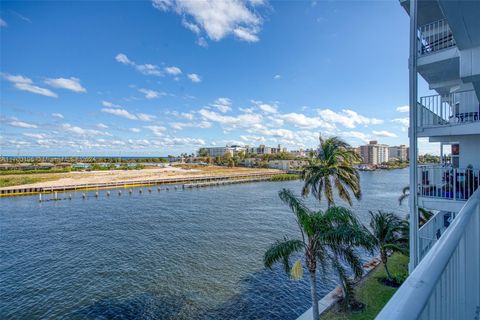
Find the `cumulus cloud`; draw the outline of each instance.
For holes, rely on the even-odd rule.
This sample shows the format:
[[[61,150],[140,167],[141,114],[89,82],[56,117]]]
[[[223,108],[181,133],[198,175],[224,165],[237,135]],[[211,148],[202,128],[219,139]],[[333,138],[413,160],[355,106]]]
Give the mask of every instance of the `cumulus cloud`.
[[[277,80],[281,79],[281,75],[278,74],[274,76],[273,79]]]
[[[345,131],[341,132],[341,134],[343,137],[350,138],[354,138],[362,141],[366,143],[368,143],[370,139],[370,137],[366,134],[362,132],[356,131]]]
[[[392,122],[400,124],[405,127],[408,127],[409,125],[409,117],[405,117],[403,118],[397,118],[392,120]]]
[[[209,128],[211,127],[211,123],[207,121],[201,121],[200,123],[192,122],[176,122],[170,123],[170,125],[173,129],[180,130],[184,129],[185,128]]]
[[[95,126],[100,129],[105,129],[109,128],[108,126],[102,123],[99,123]]]
[[[278,109],[278,106],[275,104],[270,104],[259,102],[261,103],[257,103],[257,107],[261,110],[267,113],[277,113]]]
[[[217,99],[216,99],[212,106],[218,109],[220,112],[225,113],[229,111],[231,111],[231,107],[232,103],[230,99],[229,98],[221,97]]]
[[[86,129],[76,126],[72,125],[68,123],[64,123],[61,127],[66,132],[81,136],[93,136],[104,135],[108,135],[108,133],[102,132],[98,130],[90,129]]]
[[[157,117],[156,116],[148,114],[142,113],[133,114],[128,111],[120,106],[121,105],[114,104],[108,101],[102,101],[102,105],[105,107],[100,110],[105,113],[106,113],[125,118],[131,120],[138,120],[148,122],[153,120]]]
[[[214,41],[219,41],[228,35],[232,35],[240,40],[248,42],[255,42],[259,41],[258,34],[260,32],[263,20],[258,13],[257,7],[263,4],[263,1],[252,1],[238,0],[234,1],[214,0],[199,0],[195,1],[187,0],[153,0],[152,3],[155,8],[164,11],[172,11],[182,16],[182,24],[188,29],[205,41],[201,35],[205,34],[210,39]]]
[[[396,111],[404,113],[405,112],[409,112],[409,106],[407,105],[403,106],[400,106],[396,108]]]
[[[24,128],[38,128],[38,126],[34,124],[22,121],[19,120],[14,118],[9,122],[7,123],[10,125],[15,127]]]
[[[220,124],[231,128],[240,127],[251,127],[257,125],[261,125],[262,121],[262,116],[257,114],[241,114],[237,116],[227,116],[205,109],[200,109],[199,113],[205,120],[215,122]]]
[[[165,131],[166,131],[166,128],[162,126],[152,125],[143,127],[151,131],[154,135],[159,136],[163,136]]]
[[[372,132],[375,136],[382,137],[396,137],[398,136],[394,133],[388,131],[382,130],[380,131],[372,131]]]
[[[23,133],[23,135],[30,138],[39,139],[44,139],[48,136],[47,135],[39,133]]]
[[[64,89],[79,93],[85,93],[86,89],[80,84],[80,80],[77,78],[71,77],[69,78],[49,78],[44,81],[46,84],[50,86],[55,88]]]
[[[19,90],[33,93],[45,96],[52,97],[56,98],[58,95],[50,90],[45,88],[40,87],[36,85],[35,86],[33,82],[30,78],[19,75],[15,75],[3,74],[3,77],[8,81],[14,84],[14,87]]]
[[[126,54],[120,53],[115,56],[116,61],[117,61],[123,64],[132,66],[135,69],[139,72],[145,75],[153,75],[158,76],[162,75],[162,73],[160,69],[157,65],[151,64],[138,64],[135,62],[129,59]]]
[[[191,73],[187,75],[188,77],[192,82],[197,83],[201,82],[201,79],[199,75],[194,73]]]
[[[181,74],[183,74],[182,73],[181,69],[175,66],[171,66],[169,67],[165,67],[164,69],[166,73],[170,75],[177,76]]]
[[[354,128],[358,125],[364,125],[364,126],[380,124],[384,121],[379,119],[373,118],[368,118],[359,114],[352,110],[344,109],[340,112],[336,112],[330,109],[320,109],[316,111],[322,118],[322,119],[328,122],[340,124],[348,128]]]
[[[141,129],[137,128],[129,128],[129,131],[134,133],[138,133],[141,132]]]
[[[51,113],[52,117],[60,119],[64,119],[64,116],[60,113],[52,113],[52,115]]]
[[[276,118],[280,119],[297,127],[302,128],[308,129],[317,128],[334,129],[335,125],[323,120],[319,117],[309,117],[303,114],[299,113],[289,113],[287,114],[276,115]]]
[[[165,93],[156,91],[154,90],[146,89],[142,88],[138,90],[138,91],[144,94],[146,99],[155,99],[160,97],[161,96],[165,95]]]

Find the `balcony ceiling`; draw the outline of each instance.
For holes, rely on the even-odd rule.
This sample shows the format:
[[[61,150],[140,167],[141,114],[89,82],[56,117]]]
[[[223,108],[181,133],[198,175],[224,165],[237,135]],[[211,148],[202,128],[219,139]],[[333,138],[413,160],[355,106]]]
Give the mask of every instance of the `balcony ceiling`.
[[[466,1],[438,0],[441,8],[445,16],[452,31],[457,44],[460,50],[468,49],[473,47],[480,46],[480,1]]]
[[[418,8],[417,23],[419,26],[443,19],[444,17],[442,12],[438,4],[437,0],[418,0]],[[401,5],[406,11],[409,15],[409,10],[410,2],[409,0],[400,0]]]

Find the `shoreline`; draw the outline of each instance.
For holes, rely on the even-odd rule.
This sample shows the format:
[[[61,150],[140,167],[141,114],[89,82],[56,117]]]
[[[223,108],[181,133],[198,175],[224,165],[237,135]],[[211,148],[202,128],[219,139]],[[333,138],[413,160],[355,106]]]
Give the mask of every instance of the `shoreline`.
[[[31,184],[24,184],[0,188],[0,197],[40,194],[64,191],[97,190],[115,188],[122,188],[168,184],[179,184],[197,182],[204,183],[221,182],[229,181],[233,179],[261,179],[259,178],[269,179],[276,175],[285,174],[283,170],[268,169],[226,168],[220,167],[207,170],[185,169],[178,168],[158,169],[144,169],[133,172],[131,171],[106,171],[78,172],[73,175],[67,175],[56,180],[40,182]]]

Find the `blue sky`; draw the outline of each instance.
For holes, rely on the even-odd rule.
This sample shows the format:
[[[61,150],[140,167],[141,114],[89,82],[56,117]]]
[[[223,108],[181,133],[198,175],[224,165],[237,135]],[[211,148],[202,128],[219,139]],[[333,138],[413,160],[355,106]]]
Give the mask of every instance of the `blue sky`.
[[[1,2],[0,14],[1,50],[1,83],[0,142],[2,155],[164,155],[192,152],[202,146],[223,145],[231,143],[281,145],[296,149],[316,146],[318,134],[341,136],[354,145],[360,145],[371,139],[390,144],[408,143],[407,133],[408,117],[405,106],[408,102],[408,17],[397,1],[263,1],[259,0],[217,1],[154,0],[139,2]]]

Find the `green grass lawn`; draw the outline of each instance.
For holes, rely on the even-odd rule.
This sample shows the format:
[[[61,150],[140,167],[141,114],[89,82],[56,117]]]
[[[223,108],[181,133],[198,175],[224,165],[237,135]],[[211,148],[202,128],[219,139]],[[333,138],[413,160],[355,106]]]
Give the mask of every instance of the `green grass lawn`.
[[[35,175],[10,175],[6,176],[0,176],[0,187],[7,187],[26,184],[32,184],[32,183],[48,181],[52,180],[56,180],[60,177],[56,176],[53,176]]]
[[[320,317],[321,319],[338,320],[342,319],[349,320],[361,320],[374,319],[375,317],[393,295],[397,289],[381,284],[378,279],[386,276],[382,263],[377,268],[370,273],[367,277],[360,282],[356,288],[356,299],[363,303],[367,306],[363,312],[347,312],[347,313],[335,310],[335,307],[326,314]],[[400,254],[394,254],[389,258],[388,263],[390,274],[399,273],[406,273],[408,270],[408,257]]]

